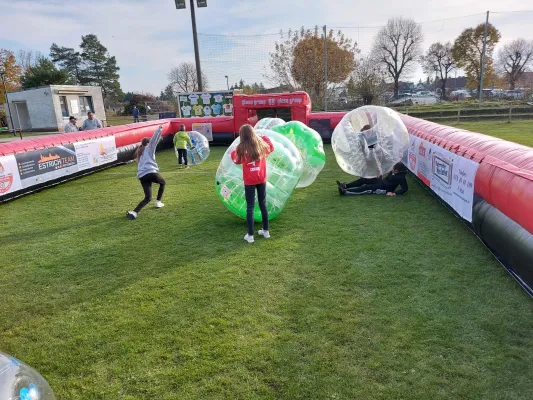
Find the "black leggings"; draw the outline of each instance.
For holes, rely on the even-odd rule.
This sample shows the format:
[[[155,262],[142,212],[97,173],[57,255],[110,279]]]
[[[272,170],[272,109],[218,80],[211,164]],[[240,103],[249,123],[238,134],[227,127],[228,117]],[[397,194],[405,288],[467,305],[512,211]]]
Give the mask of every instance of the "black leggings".
[[[255,192],[257,188],[257,195],[262,217],[263,230],[269,231],[268,213],[266,205],[266,183],[255,185],[245,185],[245,194],[247,205],[247,214],[248,234],[254,236],[254,216],[255,196]]]
[[[359,178],[359,179],[345,185],[346,190],[345,195],[352,195],[361,194],[372,193],[377,190],[384,190],[384,184],[382,179],[376,178],[366,179],[368,178]]]
[[[184,164],[184,165],[188,165],[187,154],[187,150],[185,149],[177,149],[178,153],[178,162],[180,166],[182,163],[182,158],[183,156]]]
[[[163,195],[166,183],[163,177],[157,173],[151,173],[144,176],[139,179],[143,188],[144,193],[145,197],[137,206],[134,210],[137,213],[152,200],[152,183],[156,183],[160,185],[158,191],[157,200],[160,201]]]

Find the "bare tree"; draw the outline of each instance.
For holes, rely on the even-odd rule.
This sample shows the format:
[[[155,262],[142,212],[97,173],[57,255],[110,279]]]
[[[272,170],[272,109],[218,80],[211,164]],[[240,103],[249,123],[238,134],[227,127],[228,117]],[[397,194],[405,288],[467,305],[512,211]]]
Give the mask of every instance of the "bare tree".
[[[17,58],[17,62],[21,67],[24,72],[28,70],[31,67],[37,66],[39,59],[44,56],[38,51],[34,52],[31,50],[22,50],[22,49],[18,51]]]
[[[396,97],[398,96],[399,82],[400,78],[411,73],[422,53],[422,46],[423,36],[421,28],[413,19],[393,18],[388,20],[387,25],[379,31],[374,41],[372,53],[376,61],[382,64],[394,82],[394,93]]]
[[[171,85],[176,88],[177,92],[183,92],[181,93],[198,91],[198,87],[197,74],[195,63],[191,62],[182,62],[176,67],[172,68],[168,75],[168,78]],[[208,84],[206,76],[202,73],[202,78],[203,90],[206,90]]]
[[[443,44],[436,42],[431,45],[426,53],[422,58],[422,66],[425,73],[429,75],[435,73],[436,73],[440,76],[441,86],[441,98],[446,100],[446,84],[450,72],[457,68],[455,61],[452,54],[453,45],[449,42]]]
[[[387,75],[381,64],[375,63],[371,56],[368,56],[356,61],[356,67],[349,80],[347,85],[348,95],[352,98],[357,96],[361,96],[364,105],[369,105],[374,103],[377,98],[385,93],[386,89],[386,85],[385,80]]]
[[[533,66],[533,41],[527,41],[521,38],[519,38],[503,46],[497,53],[496,67],[497,71],[505,75],[511,90],[514,90],[516,83],[524,73]]]

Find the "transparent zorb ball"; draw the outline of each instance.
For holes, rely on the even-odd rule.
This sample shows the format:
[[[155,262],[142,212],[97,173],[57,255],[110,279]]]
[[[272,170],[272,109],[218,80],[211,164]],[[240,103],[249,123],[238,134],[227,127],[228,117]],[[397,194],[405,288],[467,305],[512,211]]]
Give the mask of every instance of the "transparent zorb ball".
[[[3,353],[0,353],[0,399],[4,400],[57,400],[51,388],[44,378],[35,370],[26,364],[14,358]]]
[[[210,154],[209,140],[205,136],[200,133],[196,131],[187,132],[192,142],[192,147],[187,143],[187,150],[188,164],[193,166],[198,165],[202,163],[207,159]],[[175,153],[177,158],[179,159],[179,154],[176,148]]]
[[[407,129],[396,112],[389,108],[376,106],[363,106],[347,113],[338,124],[333,133],[331,141],[333,150],[337,161],[342,170],[350,174],[366,178],[372,178],[381,176],[391,171],[394,165],[402,160],[409,143],[409,137]]]
[[[279,118],[263,118],[257,122],[254,128],[255,129],[270,129],[276,126],[280,125],[285,124],[285,121]]]
[[[266,157],[267,168],[266,203],[269,216],[269,220],[276,218],[281,212],[287,203],[302,174],[303,164],[300,154],[294,144],[281,134],[270,130],[257,129],[256,133],[261,136],[268,136],[274,147],[274,151]],[[242,218],[246,218],[246,203],[244,185],[242,173],[242,166],[234,164],[230,155],[240,142],[238,137],[226,151],[221,161],[216,174],[215,181],[216,190],[221,200],[230,211]],[[261,221],[261,213],[256,200],[254,212],[254,220]]]
[[[321,137],[316,131],[299,121],[291,121],[286,123],[274,126],[271,129],[283,135],[291,141],[300,152],[303,162],[303,173],[297,185],[297,188],[307,187],[313,183],[325,164],[326,158],[323,146],[323,142]]]

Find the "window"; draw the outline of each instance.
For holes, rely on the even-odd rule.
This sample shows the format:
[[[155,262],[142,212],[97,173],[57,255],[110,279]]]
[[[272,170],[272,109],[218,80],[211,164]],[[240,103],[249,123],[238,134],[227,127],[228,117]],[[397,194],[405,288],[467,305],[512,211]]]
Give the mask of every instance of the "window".
[[[85,114],[89,112],[89,111],[94,112],[93,102],[91,96],[81,96],[79,97],[80,109],[80,113]]]
[[[66,96],[61,96],[59,97],[60,101],[60,104],[62,112],[62,116],[65,118],[67,118],[69,117],[69,113]]]

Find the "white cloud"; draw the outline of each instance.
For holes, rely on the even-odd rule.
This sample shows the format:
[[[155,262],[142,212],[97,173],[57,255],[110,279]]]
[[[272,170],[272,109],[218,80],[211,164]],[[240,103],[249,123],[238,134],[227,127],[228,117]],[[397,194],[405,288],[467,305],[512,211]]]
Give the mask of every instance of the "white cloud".
[[[90,2],[74,0],[0,0],[3,27],[0,31],[0,47],[35,49],[47,54],[53,41],[62,46],[77,47],[83,34],[94,33],[116,58],[121,69],[121,83],[124,90],[139,90],[157,93],[167,84],[167,73],[172,66],[182,61],[194,61],[189,10],[176,10],[172,0],[95,0]],[[222,35],[247,35],[273,33],[291,28],[322,26],[373,27],[383,25],[387,19],[396,16],[410,17],[418,21],[430,21],[454,18],[446,21],[423,23],[426,49],[433,41],[452,41],[464,28],[483,22],[484,16],[457,18],[464,15],[481,14],[487,10],[519,10],[531,7],[531,0],[508,0],[503,6],[500,0],[471,1],[453,0],[444,3],[440,0],[412,0],[408,3],[391,0],[375,0],[371,2],[357,2],[353,0],[208,0],[208,7],[197,10],[198,32]],[[204,61],[219,58],[229,58],[231,62],[212,64],[208,69],[213,90],[225,87],[224,75],[229,74],[232,83],[242,77],[249,81],[262,79],[263,67],[268,66],[268,53],[277,36],[265,37],[244,37],[235,42],[226,38],[210,39],[213,46],[221,45],[221,49],[201,47],[200,53]],[[491,14],[490,20],[502,32],[502,43],[520,37],[533,40],[533,12]],[[348,35],[358,42],[362,52],[368,51],[378,28],[342,29]],[[420,69],[415,77],[422,75]]]

